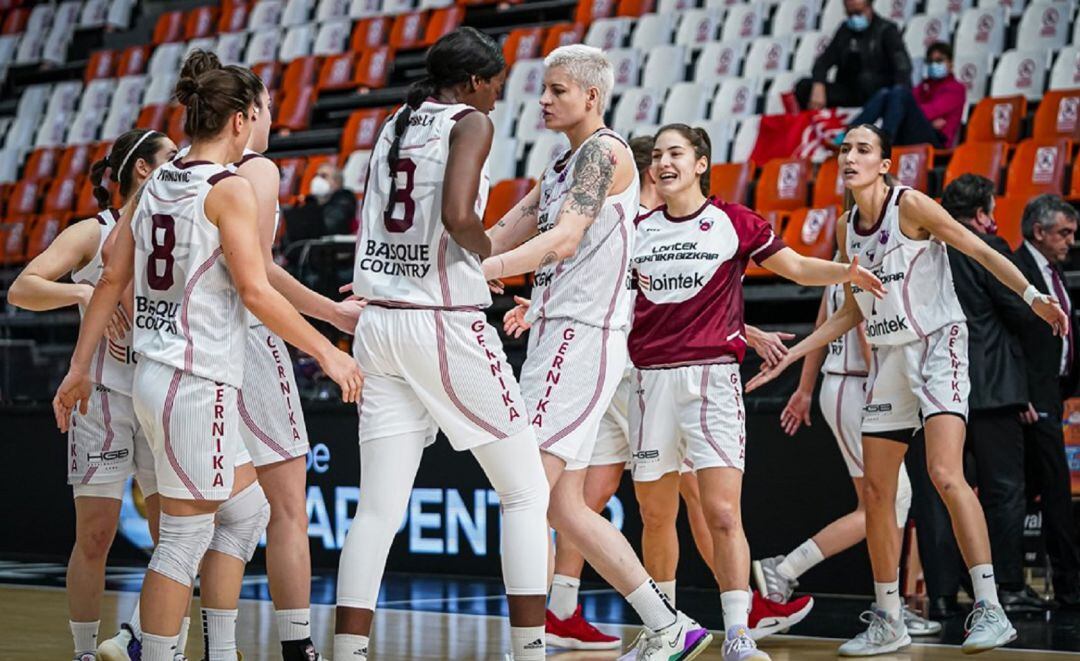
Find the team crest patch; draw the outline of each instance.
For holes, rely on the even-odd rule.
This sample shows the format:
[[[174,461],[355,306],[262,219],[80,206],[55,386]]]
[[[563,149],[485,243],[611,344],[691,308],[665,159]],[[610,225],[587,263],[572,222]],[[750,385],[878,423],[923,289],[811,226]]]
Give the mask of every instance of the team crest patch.
[[[706,232],[710,230],[712,226],[712,221],[708,220],[699,220],[699,229],[704,232]]]

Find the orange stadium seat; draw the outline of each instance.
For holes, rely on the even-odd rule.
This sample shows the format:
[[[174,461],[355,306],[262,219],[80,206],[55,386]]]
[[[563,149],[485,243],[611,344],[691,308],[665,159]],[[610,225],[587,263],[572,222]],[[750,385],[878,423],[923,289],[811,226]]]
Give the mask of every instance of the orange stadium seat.
[[[299,195],[303,197],[309,194],[311,182],[316,175],[318,168],[323,164],[328,162],[338,166],[339,155],[335,153],[333,154],[324,154],[309,156],[299,182]]]
[[[37,212],[38,201],[43,189],[43,182],[23,179],[16,183],[9,196],[7,208],[8,215],[29,215]]]
[[[1070,154],[1070,142],[1064,139],[1050,140],[1027,139],[1019,143],[1010,163],[1006,183],[1006,194],[1012,197],[1028,198],[1045,193],[1061,194],[1063,189],[1064,170]]]
[[[430,15],[421,45],[429,46],[435,43],[438,39],[454,30],[462,23],[465,13],[465,8],[457,5],[436,10]]]
[[[242,0],[223,0],[220,15],[218,22],[218,32],[237,32],[245,29],[247,23],[250,6]]]
[[[503,44],[503,54],[508,67],[519,59],[530,59],[538,57],[544,38],[544,27],[525,27],[512,30]]]
[[[923,192],[927,192],[928,172],[933,164],[933,147],[928,144],[893,147],[891,163],[890,171],[898,180],[902,184]]]
[[[60,157],[58,166],[55,174],[59,177],[71,177],[80,176],[88,174],[91,163],[90,159],[92,149],[92,145],[72,145],[65,149]],[[139,126],[143,126],[140,122]]]
[[[141,74],[145,72],[150,53],[150,46],[144,44],[126,48],[121,54],[116,69],[116,77]]]
[[[754,168],[752,162],[730,163],[712,165],[710,172],[710,193],[721,200],[730,203],[745,204],[747,192]]]
[[[635,17],[639,17],[655,10],[655,0],[619,0],[616,11],[616,16]]]
[[[279,190],[279,200],[283,203],[291,203],[296,193],[298,186],[298,181],[303,171],[306,164],[306,159],[302,157],[288,158],[277,161],[280,175]]]
[[[1035,113],[1033,129],[1033,138],[1038,139],[1046,139],[1063,138],[1071,140],[1080,140],[1080,89],[1046,91]]]
[[[812,195],[812,203],[814,207],[823,207],[831,205],[842,206],[844,197],[844,186],[839,174],[839,167],[837,159],[831,158],[823,162],[819,168],[814,184]]]
[[[350,49],[355,52],[360,52],[368,49],[386,45],[393,23],[392,18],[387,16],[380,16],[362,19],[355,23],[350,40]]]
[[[780,211],[764,211],[760,215],[769,224],[775,235],[781,235],[784,222],[784,216]],[[750,260],[745,271],[745,275],[752,278],[772,277],[774,274],[769,270],[757,265],[753,260]]]
[[[369,149],[374,145],[378,131],[388,114],[387,109],[381,108],[360,110],[353,112],[347,120],[340,145],[340,153],[346,155],[358,149]]]
[[[164,131],[166,127],[166,123],[168,118],[169,108],[169,104],[152,104],[143,107],[140,112],[136,121],[136,126],[140,128],[146,128],[158,131]]]
[[[997,235],[1006,240],[1011,248],[1015,250],[1021,245],[1022,241],[1021,221],[1024,208],[1029,198],[1015,196],[995,197],[994,218],[997,224]]]
[[[184,129],[186,114],[186,107],[179,105],[170,107],[165,132],[178,146],[188,143]]]
[[[586,26],[596,19],[609,17],[613,15],[616,3],[615,0],[579,0],[575,11],[574,18],[575,22]]]
[[[163,14],[159,17],[155,25],[153,35],[153,44],[158,45],[165,43],[169,43],[182,41],[184,36],[184,12],[180,11],[171,11]]]
[[[389,36],[389,45],[396,49],[411,49],[423,46],[428,16],[426,11],[415,11],[398,15],[394,20]]]
[[[545,56],[560,46],[576,43],[580,43],[584,39],[585,29],[581,23],[560,23],[550,27],[548,31],[542,47],[541,55]]]
[[[828,260],[832,260],[836,250],[835,232],[837,221],[841,213],[840,207],[828,206],[823,208],[804,208],[792,212],[782,236],[785,244],[800,254]]]
[[[284,69],[281,90],[287,94],[299,87],[315,85],[317,79],[321,58],[314,56],[304,56],[292,60]]]
[[[37,180],[52,177],[57,167],[60,154],[60,148],[45,147],[36,149],[32,152],[26,161],[22,175],[24,179],[33,180]]]
[[[188,11],[185,22],[184,29],[184,38],[188,40],[206,37],[211,35],[215,30],[217,26],[218,14],[218,9],[214,6],[201,6]]]
[[[24,31],[29,17],[30,9],[21,7],[10,10],[5,17],[2,28],[0,28],[0,33],[7,35],[20,33]]]
[[[78,192],[79,180],[74,178],[53,178],[46,191],[43,202],[43,212],[70,212],[75,203]]]
[[[25,258],[29,260],[33,259],[44,251],[52,242],[64,227],[69,214],[63,213],[46,213],[34,219],[30,226],[26,248]]]
[[[1080,202],[1080,167],[1073,165],[1067,197],[1071,202]]]
[[[88,177],[83,182],[79,190],[75,205],[74,214],[75,218],[87,218],[96,215],[100,210],[96,199],[93,194],[93,186]]]
[[[801,159],[773,159],[765,163],[758,178],[756,192],[755,208],[761,211],[776,210],[792,210],[805,207],[807,199],[807,185],[809,177],[809,164]]]
[[[9,216],[0,223],[0,264],[7,265],[17,265],[25,262],[25,249],[28,226],[31,219],[27,216]]]
[[[966,142],[956,147],[946,168],[944,179],[944,187],[962,174],[971,173],[983,176],[994,182],[995,189],[1000,185],[1001,177],[1001,170],[1005,162],[1008,150],[1007,144],[1003,141],[993,142]]]
[[[348,89],[356,87],[353,77],[354,66],[357,54],[346,52],[341,54],[328,56],[323,60],[318,73],[316,86],[319,92],[328,90],[332,91]]]
[[[84,81],[88,82],[95,79],[104,78],[109,78],[112,74],[114,66],[118,60],[116,51],[110,50],[96,50],[90,56],[84,74]]]
[[[490,228],[529,192],[536,183],[534,179],[528,178],[518,178],[499,181],[491,189],[484,217],[484,228]]]
[[[261,79],[268,90],[273,91],[277,89],[278,83],[282,73],[282,64],[276,60],[271,62],[264,62],[256,64],[249,68]]]
[[[317,98],[317,91],[314,85],[301,85],[294,87],[286,86],[283,98],[277,106],[273,127],[275,129],[303,130],[307,128],[310,120],[311,111]]]
[[[390,71],[393,59],[393,51],[387,46],[380,46],[366,49],[360,56],[355,68],[354,83],[359,86],[370,88],[380,88],[385,85]]]
[[[994,141],[1003,140],[1011,144],[1016,143],[1020,138],[1021,124],[1027,110],[1027,100],[1023,95],[1004,97],[987,97],[978,102],[969,117],[965,141]]]

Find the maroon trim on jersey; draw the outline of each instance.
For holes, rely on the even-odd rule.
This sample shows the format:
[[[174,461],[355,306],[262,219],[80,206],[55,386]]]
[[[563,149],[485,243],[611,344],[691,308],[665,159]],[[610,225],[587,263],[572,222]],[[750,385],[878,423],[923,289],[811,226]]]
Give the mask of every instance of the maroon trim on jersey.
[[[908,189],[906,188],[900,188],[897,192],[894,202],[895,205],[899,207],[902,196]]]
[[[751,253],[748,257],[760,266],[766,260],[781,250],[787,247],[780,237],[773,233],[772,240]]]
[[[118,221],[119,217],[118,213],[115,209],[110,207],[103,210],[96,216],[99,224],[103,226],[108,226],[108,222],[105,217],[106,214],[111,214],[114,223]]]
[[[201,160],[189,161],[185,162],[181,159],[178,159],[172,162],[172,165],[178,169],[186,169],[197,166],[206,165],[216,165],[213,162]]]
[[[841,379],[837,392],[837,400],[835,409],[836,421],[836,432],[842,452],[846,455],[851,462],[857,466],[860,471],[864,471],[864,466],[856,454],[851,449],[849,445],[849,441],[844,434],[843,416],[844,390],[848,380],[848,375],[843,375]]]
[[[242,420],[252,434],[257,438],[265,445],[284,459],[292,459],[293,457],[256,425],[245,406],[243,397],[242,390],[238,390],[237,395],[238,412]]]
[[[103,421],[105,432],[105,439],[101,450],[102,454],[110,449],[115,435],[111,425],[111,416],[108,399],[108,391],[104,389],[101,393],[101,401]],[[98,466],[90,466],[81,483],[87,486],[96,472]]]
[[[470,107],[462,110],[457,113],[451,117],[451,121],[456,122],[462,119],[466,116],[474,112],[480,112],[475,108]]]
[[[734,463],[727,455],[716,441],[708,427],[708,409],[709,399],[708,395],[709,387],[709,372],[710,365],[705,365],[702,371],[700,390],[701,405],[699,419],[704,438],[728,467],[735,467]]]
[[[189,331],[188,314],[188,306],[191,295],[197,282],[223,252],[220,246],[195,271],[185,288],[182,300],[181,323],[182,332],[186,338],[186,345],[184,357],[184,371],[190,372],[193,364],[194,350],[193,341]]]
[[[857,207],[853,208],[854,213],[851,214],[853,231],[860,236],[869,236],[875,233],[880,227],[883,221],[893,195],[895,188],[890,186],[887,193],[886,198],[882,205],[878,219],[872,227],[864,231],[859,228]]]
[[[239,160],[234,163],[233,166],[238,168],[249,162],[254,159],[263,158],[270,160],[269,158],[262,154],[257,152],[252,152],[246,154]]]
[[[206,182],[211,186],[213,186],[225,179],[230,178],[228,177],[238,176],[234,173],[227,171],[223,171],[209,177]]]
[[[879,373],[879,365],[878,352],[876,349],[872,351],[872,364],[870,374],[873,376],[868,376],[868,388],[866,388],[865,399],[865,406],[868,406],[872,403],[874,387]]]
[[[445,341],[445,329],[441,311],[434,312],[439,371],[442,385],[448,397],[455,407],[471,422],[499,440],[506,438],[508,435],[481,418],[474,412],[467,408],[457,395],[453,387],[448,366],[448,359]]]
[[[196,500],[205,500],[204,496],[199,491],[189,476],[185,473],[176,457],[171,443],[170,422],[176,396],[183,372],[173,368],[174,373],[169,385],[164,404],[162,418],[165,451],[168,462],[180,480]]]
[[[671,222],[684,222],[695,218],[711,204],[713,203],[712,199],[706,199],[704,203],[697,209],[688,215],[677,217],[670,214],[666,204],[661,206],[657,210],[661,211],[667,220]]]
[[[910,276],[913,272],[916,262],[926,251],[928,247],[922,247],[911,260],[908,265],[902,288],[902,298],[904,309],[913,329],[919,337],[925,337],[925,334],[917,323],[913,314],[910,300],[909,287],[911,280]]]

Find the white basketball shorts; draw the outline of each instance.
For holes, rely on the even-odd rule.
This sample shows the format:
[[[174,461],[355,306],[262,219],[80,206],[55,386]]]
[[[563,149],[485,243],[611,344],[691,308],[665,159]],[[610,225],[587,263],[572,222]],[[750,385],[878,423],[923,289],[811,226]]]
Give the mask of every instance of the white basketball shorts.
[[[735,363],[692,365],[662,369],[635,369],[636,383],[630,409],[630,431],[633,480],[638,481],[654,481],[671,472],[680,471],[686,459],[694,471],[715,467],[729,467],[743,470],[745,459],[745,414],[739,365]]]
[[[619,383],[610,404],[601,419],[597,439],[589,462],[589,466],[599,466],[619,464],[629,464],[630,459],[629,442],[628,410],[633,387],[633,378],[632,369],[628,366]]]
[[[157,493],[153,456],[145,435],[136,418],[132,397],[94,383],[89,409],[85,416],[74,410],[68,434],[68,484],[73,485],[75,497],[82,495],[121,498],[123,482],[133,474],[137,477],[142,493],[147,496]],[[91,489],[90,487],[116,484],[121,488],[111,490]]]
[[[299,394],[287,345],[264,325],[260,324],[248,329],[244,363],[243,386],[238,396],[241,436],[255,466],[262,466],[306,455],[310,448]]]
[[[441,428],[457,451],[464,450],[521,433],[529,433],[526,407],[512,370],[506,359],[499,336],[481,311],[388,308],[369,305],[360,316],[354,339],[354,355],[365,377],[359,411],[359,437],[361,443],[383,437],[424,431],[429,434],[433,443],[436,430]]]

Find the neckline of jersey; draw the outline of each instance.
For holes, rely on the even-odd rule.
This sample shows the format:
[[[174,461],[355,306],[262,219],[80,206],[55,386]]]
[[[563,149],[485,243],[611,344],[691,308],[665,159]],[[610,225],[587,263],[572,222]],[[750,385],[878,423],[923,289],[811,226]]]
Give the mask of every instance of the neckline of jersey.
[[[688,215],[676,217],[669,214],[667,205],[666,204],[661,208],[664,216],[670,222],[676,222],[676,223],[688,221],[700,215],[712,202],[712,198],[706,198],[703,204],[697,209]]]
[[[851,219],[853,230],[860,236],[870,236],[876,232],[880,227],[890,204],[896,187],[890,186],[880,211],[878,219],[872,227],[864,231],[859,226],[858,206],[852,206]]]

